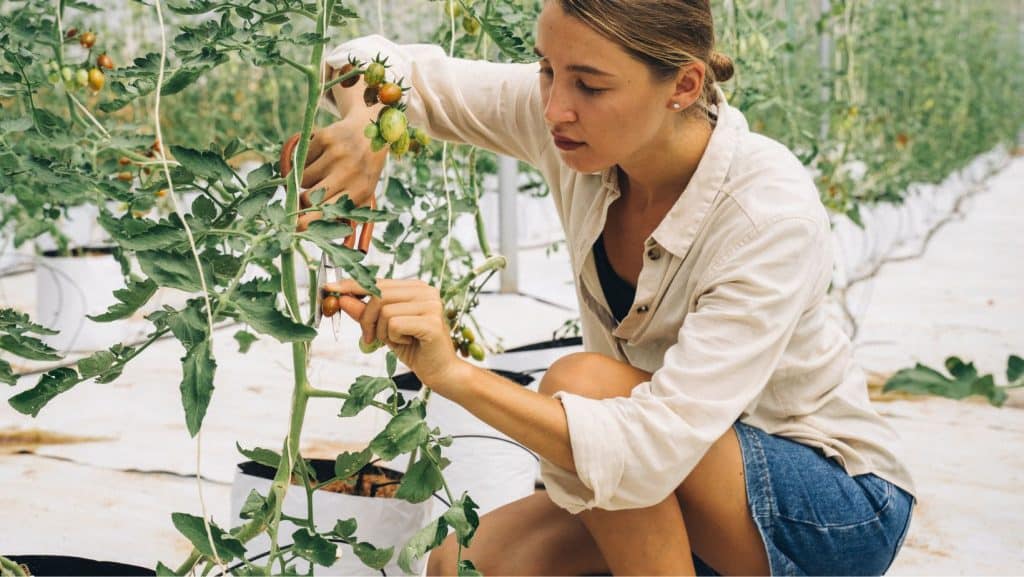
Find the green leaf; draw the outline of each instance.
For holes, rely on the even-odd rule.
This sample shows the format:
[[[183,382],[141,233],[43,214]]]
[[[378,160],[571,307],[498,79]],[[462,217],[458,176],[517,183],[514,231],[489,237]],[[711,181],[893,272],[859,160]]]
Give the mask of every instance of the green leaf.
[[[236,442],[236,448],[245,457],[255,462],[274,469],[278,469],[281,458],[280,454],[272,450],[258,447],[250,450],[244,449],[241,445]]]
[[[471,560],[461,560],[458,564],[458,577],[483,577],[483,573],[477,571]]]
[[[166,315],[166,323],[174,335],[182,344],[187,351],[207,339],[209,335],[209,326],[203,308],[203,302],[197,298],[189,301],[188,306],[179,311],[175,311]]]
[[[327,221],[323,219],[311,222],[303,237],[312,240],[318,244],[325,243],[344,238],[352,233],[352,227],[340,221]]]
[[[202,290],[197,267],[194,257],[191,253],[184,253],[180,254],[163,251],[145,251],[137,253],[139,264],[143,271],[160,286],[174,288],[188,292],[198,292]],[[203,272],[207,283],[212,283],[214,278],[212,267],[206,260],[203,264]]]
[[[397,357],[394,352],[389,350],[386,355],[386,371],[389,378],[394,376],[395,372],[397,368]]]
[[[25,359],[42,361],[59,360],[61,357],[55,350],[36,338],[32,337],[17,335],[0,335],[0,350],[5,350]]]
[[[179,577],[178,574],[161,562],[158,562],[156,573],[157,577]]]
[[[212,200],[205,196],[198,196],[193,202],[191,209],[191,214],[202,221],[207,224],[212,223],[217,217],[217,209]]]
[[[33,388],[16,395],[9,400],[9,404],[20,413],[36,417],[41,409],[54,398],[72,388],[81,381],[78,374],[74,369],[62,367],[50,371],[44,374]]]
[[[83,359],[78,362],[78,368],[81,374],[83,380],[97,376],[107,371],[115,363],[116,359],[114,355],[109,351],[103,350],[97,352],[90,356]]]
[[[246,354],[250,349],[252,343],[258,340],[258,337],[249,332],[241,330],[234,333],[234,339],[239,343],[239,353]]]
[[[403,476],[400,487],[396,493],[395,497],[414,503],[426,502],[437,491],[443,488],[444,482],[441,472],[429,457],[425,456],[409,467]]]
[[[344,452],[337,456],[334,469],[335,476],[340,479],[344,480],[355,474],[368,464],[373,457],[373,453],[368,448],[358,452]]]
[[[454,502],[450,508],[443,516],[446,522],[455,530],[459,543],[464,547],[470,546],[471,541],[479,525],[479,517],[476,511],[479,507],[470,497],[468,494],[464,493],[460,499]]]
[[[403,183],[398,179],[394,177],[390,177],[385,191],[385,195],[387,199],[396,212],[404,212],[412,208],[415,200]]]
[[[378,393],[388,388],[397,389],[396,385],[390,378],[372,377],[363,375],[358,377],[355,383],[351,385],[348,392],[349,396],[344,403],[339,416],[342,417],[351,417],[356,415],[369,406]]]
[[[172,524],[185,536],[200,553],[208,557],[213,557],[214,551],[210,546],[210,535],[208,535],[202,518],[182,513],[172,513]],[[212,539],[217,555],[224,561],[229,561],[236,558],[240,559],[244,558],[246,551],[244,545],[236,538],[225,532],[211,521],[209,526]]]
[[[117,219],[104,210],[99,217],[99,223],[121,247],[135,251],[143,251],[169,249],[183,246],[187,244],[187,237],[183,229],[172,225],[166,222],[158,223],[145,219],[135,218],[129,214]]]
[[[401,454],[407,453],[424,443],[429,437],[429,430],[422,416],[415,410],[405,409],[392,419],[381,433],[376,436],[370,443],[370,449],[377,455],[386,460],[391,460]]]
[[[311,341],[318,333],[313,327],[295,322],[275,308],[275,295],[260,295],[254,298],[239,294],[233,302],[237,306],[243,320],[259,333],[270,335],[282,343]]]
[[[223,158],[216,151],[201,151],[185,147],[172,145],[170,149],[175,159],[183,166],[194,174],[212,181],[222,181],[227,182],[232,180],[234,175],[233,171]]]
[[[90,319],[97,322],[108,322],[128,318],[149,301],[156,292],[158,287],[150,278],[142,281],[132,280],[126,288],[115,290],[113,294],[120,302],[111,306],[106,312],[99,315],[86,315]]]
[[[214,375],[216,368],[216,363],[212,355],[212,348],[210,340],[205,340],[190,349],[182,359],[183,367],[183,379],[180,387],[188,431],[193,438],[200,429],[211,398],[214,386]]]
[[[1024,386],[1024,359],[1016,355],[1010,355],[1007,365],[1007,379],[1010,386]]]
[[[14,374],[10,364],[2,359],[0,359],[0,381],[9,385],[12,386],[16,385],[19,375]]]
[[[413,573],[412,564],[427,552],[440,545],[448,534],[448,526],[443,517],[440,517],[421,529],[408,541],[399,554],[398,564],[408,575]]]
[[[333,535],[346,540],[353,536],[358,527],[356,518],[351,518],[346,520],[338,520],[332,532]]]
[[[373,569],[378,570],[382,569],[390,560],[393,554],[394,547],[390,547],[386,549],[379,549],[369,543],[361,542],[353,546],[353,550],[356,555],[364,564]]]
[[[316,564],[326,567],[332,566],[337,561],[337,545],[328,541],[318,534],[312,533],[307,528],[301,528],[292,535],[294,543],[293,551],[299,556]]]
[[[268,513],[268,506],[267,499],[258,493],[255,489],[251,489],[240,511],[239,516],[243,519],[252,519],[256,517],[260,517]]]

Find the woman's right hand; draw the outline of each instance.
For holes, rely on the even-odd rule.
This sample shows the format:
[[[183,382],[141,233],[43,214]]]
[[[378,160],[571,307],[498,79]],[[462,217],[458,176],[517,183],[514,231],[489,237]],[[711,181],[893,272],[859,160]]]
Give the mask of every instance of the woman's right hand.
[[[371,111],[365,108],[358,112],[354,110],[343,118],[327,127],[316,131],[311,140],[301,186],[307,190],[300,195],[301,209],[310,207],[310,192],[320,188],[325,189],[324,204],[335,203],[346,193],[357,206],[367,206],[375,193],[375,189],[387,159],[388,151],[387,147],[377,152],[371,151],[370,140],[364,134],[365,126],[369,124]],[[305,231],[311,221],[321,218],[322,212],[315,211],[301,214],[298,221],[298,231]]]

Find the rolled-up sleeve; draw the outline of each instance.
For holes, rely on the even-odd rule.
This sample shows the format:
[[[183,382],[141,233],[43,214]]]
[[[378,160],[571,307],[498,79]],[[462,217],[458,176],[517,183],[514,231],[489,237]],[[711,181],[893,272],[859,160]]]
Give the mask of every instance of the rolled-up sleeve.
[[[448,57],[440,46],[428,44],[397,44],[379,35],[371,35],[346,42],[333,49],[325,60],[334,69],[344,66],[351,55],[366,63],[378,55],[387,58],[390,79],[399,80],[411,88],[405,95],[406,111],[412,125],[420,127],[433,137],[445,141],[470,144],[535,164],[540,152],[548,142],[535,64],[501,63]],[[337,114],[334,104],[328,97],[323,105]]]
[[[576,471],[575,475],[546,461],[542,463],[542,475],[552,501],[573,513],[596,507],[609,510],[639,508],[658,504],[677,488],[709,449],[762,394],[815,290],[830,277],[826,224],[802,216],[781,218],[750,231],[729,246],[702,275],[695,310],[687,314],[678,333],[678,342],[667,349],[662,366],[652,374],[651,380],[635,387],[630,397],[597,400],[563,392],[557,393],[566,413]]]

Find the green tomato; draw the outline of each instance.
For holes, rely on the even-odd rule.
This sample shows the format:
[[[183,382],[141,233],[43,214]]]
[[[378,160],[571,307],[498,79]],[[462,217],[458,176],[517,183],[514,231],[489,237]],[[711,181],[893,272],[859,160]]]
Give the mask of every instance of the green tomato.
[[[412,129],[412,135],[413,139],[423,146],[428,146],[431,142],[431,138],[426,132],[421,129],[417,127]]]
[[[366,343],[362,337],[359,337],[358,342],[360,351],[366,354],[371,354],[375,352],[382,347],[384,343],[378,339],[373,341],[372,343]]]
[[[388,146],[388,143],[378,136],[371,139],[371,150],[374,152],[378,152]]]
[[[403,111],[393,107],[387,107],[380,115],[378,122],[381,137],[388,143],[394,143],[404,136],[407,138],[407,133],[408,121]]]
[[[65,83],[69,84],[73,81],[74,71],[69,67],[66,66],[61,69],[61,75]]]
[[[377,86],[384,82],[385,76],[385,66],[381,63],[376,61],[368,65],[364,74],[364,79],[367,85],[372,86]]]
[[[83,88],[88,85],[89,79],[89,75],[88,70],[84,69],[75,70],[75,83],[79,88]]]
[[[391,152],[397,156],[401,156],[407,153],[410,147],[410,139],[407,131],[402,133],[401,137],[391,144]]]
[[[475,336],[471,328],[465,326],[461,328],[461,334],[464,339],[470,343],[475,343]]]
[[[469,354],[474,360],[478,361],[482,361],[485,357],[485,350],[476,342],[469,344],[468,349]]]
[[[371,140],[379,137],[380,131],[375,123],[371,122],[365,127],[364,131],[364,135]]]

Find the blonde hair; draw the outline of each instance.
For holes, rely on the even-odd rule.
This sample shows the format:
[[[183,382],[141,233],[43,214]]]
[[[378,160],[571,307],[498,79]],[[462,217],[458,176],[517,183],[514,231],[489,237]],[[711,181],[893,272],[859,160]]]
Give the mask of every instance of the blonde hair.
[[[560,6],[566,14],[578,19],[603,36],[621,46],[630,54],[647,65],[656,79],[666,81],[675,76],[681,67],[696,61],[704,62],[706,69],[701,107],[719,104],[716,83],[728,81],[734,75],[734,65],[730,58],[716,51],[713,19],[709,0],[557,0]]]

